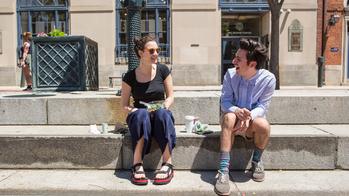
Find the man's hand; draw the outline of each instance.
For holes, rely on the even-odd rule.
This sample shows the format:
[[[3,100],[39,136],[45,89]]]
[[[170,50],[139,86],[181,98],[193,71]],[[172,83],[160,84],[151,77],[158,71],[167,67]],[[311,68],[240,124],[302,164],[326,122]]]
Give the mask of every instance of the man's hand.
[[[248,109],[244,108],[239,108],[234,111],[236,112],[234,112],[237,117],[240,121],[245,121],[249,119],[251,119],[251,113]]]
[[[251,118],[248,118],[248,119],[244,121],[240,120],[239,119],[236,125],[233,130],[233,132],[246,132],[246,131],[250,125]]]

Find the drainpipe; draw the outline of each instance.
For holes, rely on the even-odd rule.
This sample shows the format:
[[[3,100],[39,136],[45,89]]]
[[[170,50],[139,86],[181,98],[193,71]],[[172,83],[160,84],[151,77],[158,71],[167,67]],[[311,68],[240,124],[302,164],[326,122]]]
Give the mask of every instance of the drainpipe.
[[[318,87],[322,87],[323,86],[325,77],[324,76],[325,55],[325,54],[327,38],[326,22],[327,6],[327,0],[323,0],[323,7],[322,12],[323,10],[322,19],[322,39],[321,52],[321,56],[319,56],[317,60],[318,66]]]

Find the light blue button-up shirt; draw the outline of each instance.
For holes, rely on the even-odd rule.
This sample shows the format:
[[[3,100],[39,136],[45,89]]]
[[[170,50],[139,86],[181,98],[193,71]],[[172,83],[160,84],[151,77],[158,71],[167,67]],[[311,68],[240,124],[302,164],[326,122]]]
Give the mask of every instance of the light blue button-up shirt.
[[[275,76],[270,72],[268,70],[262,69],[257,70],[257,72],[251,79],[246,80],[241,76],[236,73],[236,68],[230,68],[226,73],[224,78],[221,99],[221,109],[224,113],[231,112],[235,112],[236,109],[241,108],[246,108],[251,111],[251,116],[252,120],[258,117],[265,117],[275,88],[276,82]]]

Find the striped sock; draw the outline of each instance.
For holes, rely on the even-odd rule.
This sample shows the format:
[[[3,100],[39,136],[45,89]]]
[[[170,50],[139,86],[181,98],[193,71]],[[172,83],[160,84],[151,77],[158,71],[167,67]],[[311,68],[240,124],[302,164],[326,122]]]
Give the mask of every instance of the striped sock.
[[[255,147],[253,154],[253,156],[252,161],[257,162],[258,162],[262,159],[261,158],[263,152],[263,149],[259,149],[258,147]]]
[[[221,151],[220,154],[220,162],[219,171],[223,173],[227,173],[229,172],[230,156],[230,152],[225,152]]]

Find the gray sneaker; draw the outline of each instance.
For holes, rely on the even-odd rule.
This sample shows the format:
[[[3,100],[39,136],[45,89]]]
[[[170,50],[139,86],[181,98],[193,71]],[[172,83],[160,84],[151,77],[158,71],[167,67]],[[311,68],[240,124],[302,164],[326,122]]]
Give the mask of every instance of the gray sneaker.
[[[262,161],[256,162],[252,161],[252,169],[251,167],[252,173],[252,179],[257,182],[261,182],[264,181],[265,176],[264,167]]]
[[[230,193],[229,177],[229,173],[223,173],[220,171],[218,171],[218,173],[216,177],[217,179],[214,190],[218,195],[229,195]]]

